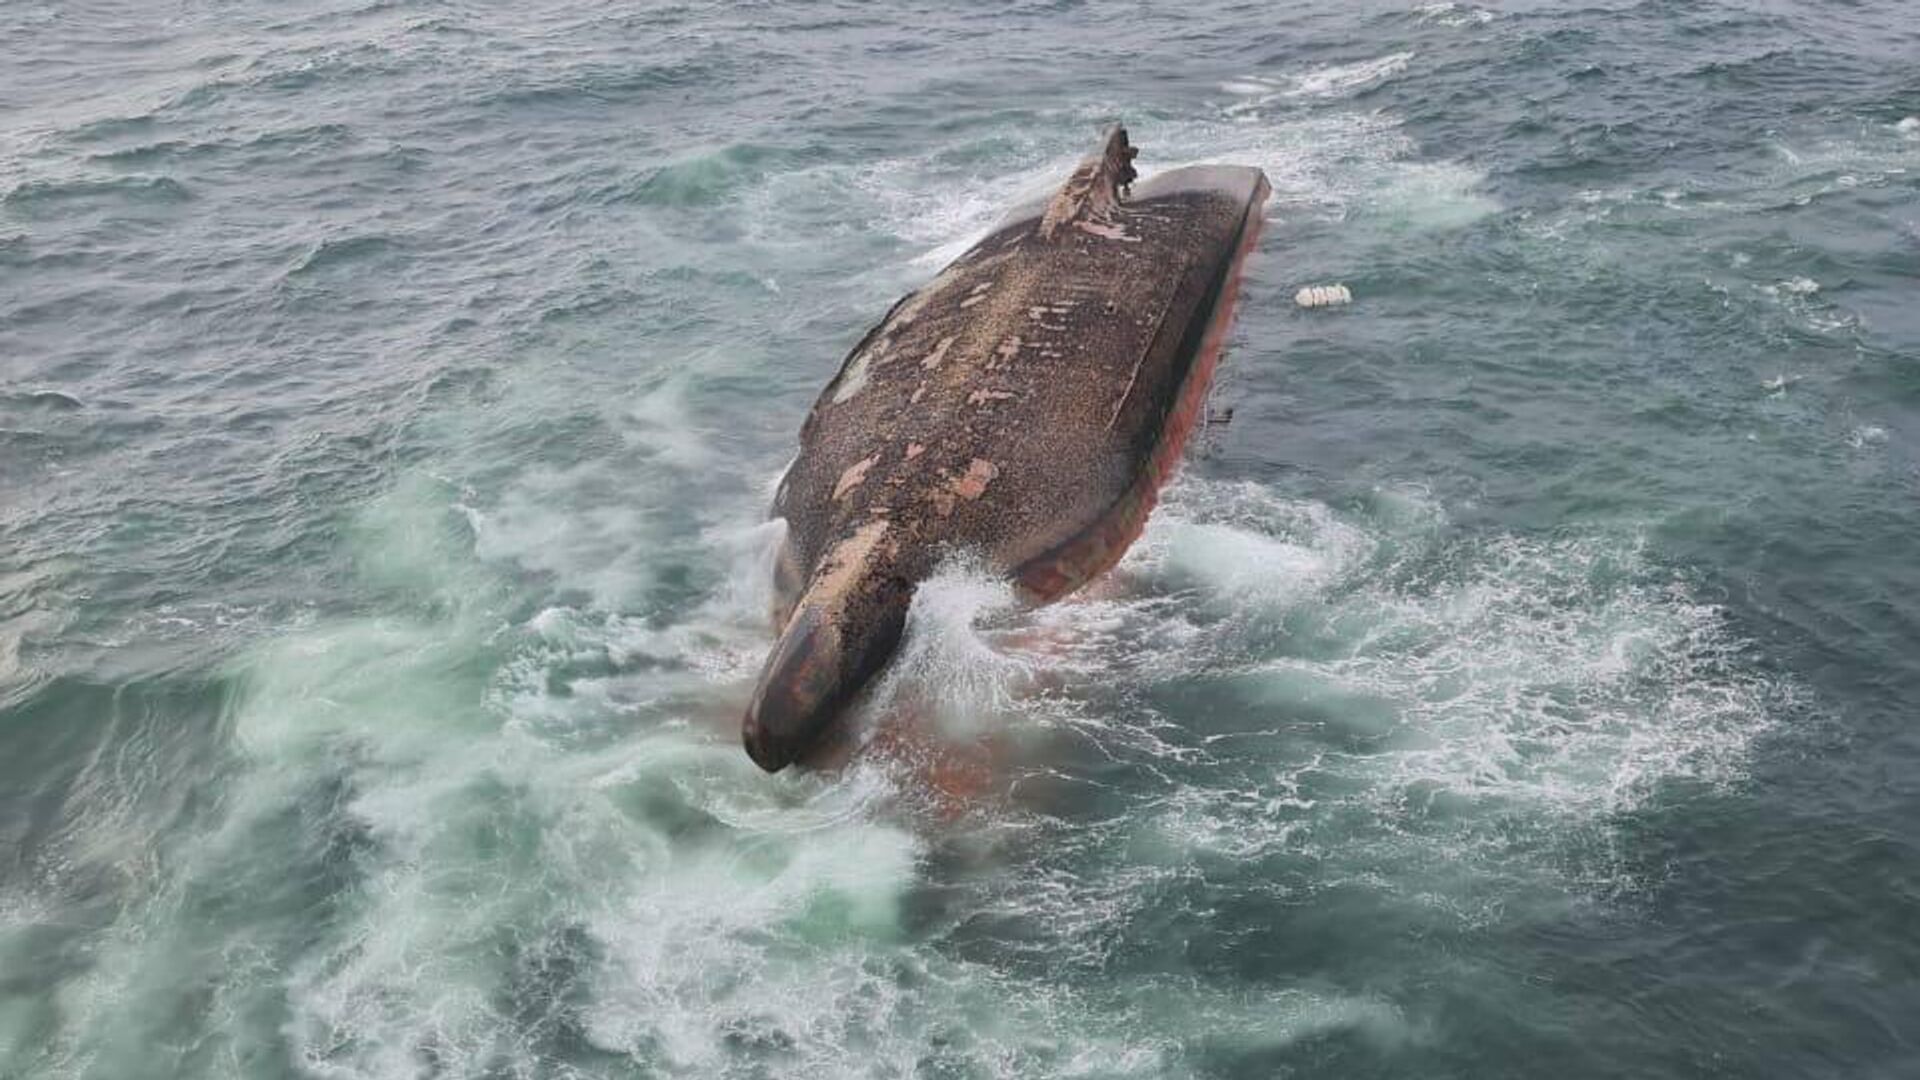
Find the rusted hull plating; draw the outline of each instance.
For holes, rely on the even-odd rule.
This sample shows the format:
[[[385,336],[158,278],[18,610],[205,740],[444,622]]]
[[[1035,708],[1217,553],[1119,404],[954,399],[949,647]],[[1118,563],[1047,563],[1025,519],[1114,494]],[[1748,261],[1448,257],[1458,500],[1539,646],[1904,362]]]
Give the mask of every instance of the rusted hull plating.
[[[1025,594],[1038,603],[1051,602],[1078,589],[1117,564],[1140,534],[1157,502],[1159,491],[1177,470],[1186,444],[1203,413],[1210,384],[1230,331],[1246,257],[1255,249],[1262,226],[1257,204],[1251,208],[1234,258],[1226,273],[1203,334],[1194,351],[1190,369],[1160,439],[1136,485],[1092,526],[1058,550],[1019,567],[1013,576]]]

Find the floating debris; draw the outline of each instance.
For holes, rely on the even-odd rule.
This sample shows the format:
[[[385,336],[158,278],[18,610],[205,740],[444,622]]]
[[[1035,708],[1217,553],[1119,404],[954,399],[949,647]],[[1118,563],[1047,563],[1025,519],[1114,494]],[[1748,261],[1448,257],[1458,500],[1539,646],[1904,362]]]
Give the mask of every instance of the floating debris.
[[[1295,295],[1296,304],[1301,307],[1309,308],[1346,305],[1352,303],[1352,294],[1348,287],[1341,284],[1302,287]]]

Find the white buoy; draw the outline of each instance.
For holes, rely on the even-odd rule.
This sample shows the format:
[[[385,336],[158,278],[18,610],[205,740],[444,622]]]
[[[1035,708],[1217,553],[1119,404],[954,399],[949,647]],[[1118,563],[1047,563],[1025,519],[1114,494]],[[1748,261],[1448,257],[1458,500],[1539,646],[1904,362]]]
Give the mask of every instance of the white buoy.
[[[1352,302],[1352,294],[1348,287],[1341,284],[1302,287],[1295,295],[1296,304],[1303,308],[1310,308],[1345,305]]]

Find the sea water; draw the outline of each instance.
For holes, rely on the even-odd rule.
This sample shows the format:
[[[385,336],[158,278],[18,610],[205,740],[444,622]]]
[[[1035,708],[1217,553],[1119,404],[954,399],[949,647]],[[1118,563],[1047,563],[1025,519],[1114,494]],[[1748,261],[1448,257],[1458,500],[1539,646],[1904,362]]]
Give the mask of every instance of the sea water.
[[[1591,3],[550,3],[20,3],[0,9],[0,1077],[143,1078],[1911,1076],[1920,1066],[1920,547],[1920,16],[1899,0]],[[873,746],[833,771],[762,775],[739,749],[738,721],[771,640],[769,495],[812,400],[865,329],[1018,201],[1057,182],[1115,120],[1129,124],[1143,173],[1201,161],[1260,165],[1275,187],[1205,427],[1142,539],[1109,578],[1053,607],[1029,611],[964,552],[919,592],[901,656],[850,722]],[[1346,283],[1352,305],[1303,310],[1296,290]]]

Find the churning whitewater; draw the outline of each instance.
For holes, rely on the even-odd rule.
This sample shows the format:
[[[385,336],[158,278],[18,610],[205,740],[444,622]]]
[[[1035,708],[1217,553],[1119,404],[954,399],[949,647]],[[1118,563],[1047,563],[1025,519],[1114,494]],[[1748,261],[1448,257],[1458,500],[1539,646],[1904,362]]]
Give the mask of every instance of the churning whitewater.
[[[544,4],[494,10],[358,0],[302,8],[5,8],[0,121],[0,1076],[28,1078],[1231,1077],[1609,1077],[1904,1075],[1913,1063],[1919,663],[1917,262],[1920,258],[1920,26],[1902,4],[1306,5],[1043,3],[986,8]],[[854,745],[833,767],[765,774],[740,751],[740,724],[769,651],[784,528],[765,517],[810,407],[877,316],[990,234],[1007,207],[1046,196],[1118,119],[1142,148],[1140,184],[1189,166],[1252,166],[1271,183],[1226,352],[1175,479],[1119,564],[1055,604],[1034,608],[979,550],[941,551],[902,614],[898,650],[844,716]]]

